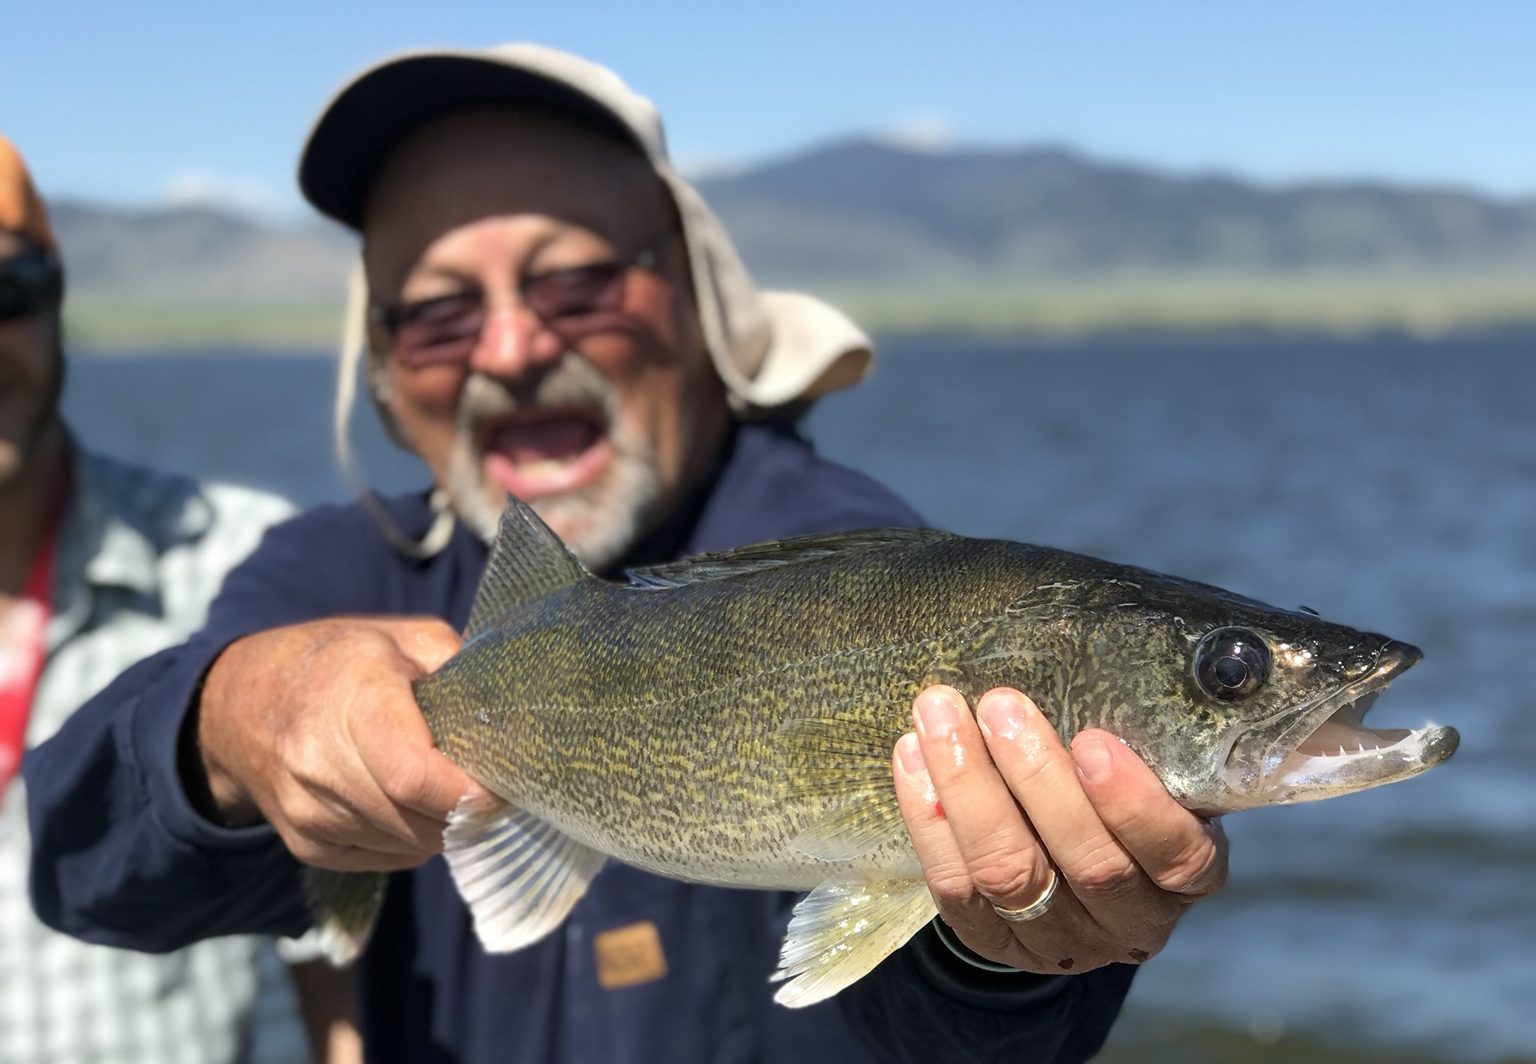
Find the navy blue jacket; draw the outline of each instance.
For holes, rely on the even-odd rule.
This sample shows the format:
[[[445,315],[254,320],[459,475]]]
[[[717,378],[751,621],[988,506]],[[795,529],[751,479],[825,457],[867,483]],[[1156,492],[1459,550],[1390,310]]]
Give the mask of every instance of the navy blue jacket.
[[[378,930],[359,968],[364,1038],[372,1061],[416,1064],[557,1061],[628,1064],[717,1061],[806,1063],[871,1061],[1084,1061],[1101,1046],[1134,972],[1120,965],[1072,977],[988,973],[957,960],[927,927],[871,974],[828,1001],[795,1011],[772,1004],[769,982],[794,896],[687,885],[610,862],[558,932],[522,952],[491,956],[480,948],[443,862],[437,857],[413,872],[393,875]],[[461,529],[441,556],[419,563],[393,552],[360,506],[319,508],[271,531],[251,560],[230,574],[202,633],[136,666],[78,712],[57,736],[29,754],[25,766],[33,844],[32,891],[40,917],[51,926],[93,942],[151,951],[173,950],[197,939],[238,932],[301,933],[308,924],[297,883],[298,866],[268,826],[228,830],[205,821],[188,802],[177,772],[178,738],[202,677],[223,647],[254,630],[337,614],[433,614],[463,627],[486,556],[484,545]],[[742,426],[716,477],[673,524],[643,545],[629,561],[641,563],[810,532],[920,523],[913,511],[873,481],[818,458],[804,441],[764,426]],[[658,931],[666,974],[633,985],[601,988],[593,936],[649,921]],[[423,495],[389,503],[402,528],[420,535],[430,518]]]

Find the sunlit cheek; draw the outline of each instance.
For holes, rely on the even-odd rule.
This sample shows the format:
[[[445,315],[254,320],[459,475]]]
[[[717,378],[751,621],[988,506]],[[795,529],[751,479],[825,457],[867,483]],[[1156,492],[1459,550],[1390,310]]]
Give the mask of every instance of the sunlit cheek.
[[[683,479],[690,464],[705,457],[695,453],[713,435],[712,427],[723,415],[723,387],[711,363],[692,302],[690,286],[673,286],[666,301],[666,313],[656,313],[656,332],[670,356],[667,364],[655,366],[656,392],[660,399],[656,412],[659,465],[667,482],[674,485]]]
[[[458,385],[423,388],[420,380],[410,381],[408,387],[398,374],[390,393],[389,409],[398,427],[411,446],[440,478],[456,438],[456,411],[459,389]]]
[[[651,404],[647,412],[652,425],[658,471],[668,487],[679,484],[686,476],[691,466],[709,464],[701,449],[714,446],[715,437],[714,424],[723,418],[724,400],[712,369],[706,366],[678,367],[655,374],[650,392]]]
[[[688,347],[685,341],[694,331],[688,327],[694,316],[690,304],[679,293],[678,286],[665,285],[641,273],[633,280],[626,295],[623,311],[628,326],[620,331],[628,340],[637,358],[650,365],[673,365],[683,360]]]
[[[397,368],[390,374],[390,392],[399,402],[424,416],[452,415],[456,408],[466,375],[460,367],[439,365],[413,370]]]
[[[668,360],[663,348],[647,328],[637,322],[627,327],[589,336],[575,348],[613,387],[617,401],[615,431],[649,431],[651,426],[648,412],[653,404],[658,378],[663,376]]]

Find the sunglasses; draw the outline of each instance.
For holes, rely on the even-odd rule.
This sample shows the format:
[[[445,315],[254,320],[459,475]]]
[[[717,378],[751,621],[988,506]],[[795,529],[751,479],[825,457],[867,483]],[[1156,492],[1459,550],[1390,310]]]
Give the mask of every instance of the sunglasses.
[[[488,314],[483,291],[473,288],[441,296],[369,308],[370,320],[390,337],[395,353],[408,361],[425,362],[467,360],[484,326]],[[523,303],[546,327],[563,332],[577,331],[600,324],[604,316],[623,307],[627,274],[632,268],[655,270],[656,252],[649,249],[631,257],[529,275],[519,280],[518,289]]]
[[[0,260],[0,321],[9,321],[29,316],[43,310],[57,306],[62,296],[63,286],[62,272],[58,259],[52,252],[39,249],[31,249]]]

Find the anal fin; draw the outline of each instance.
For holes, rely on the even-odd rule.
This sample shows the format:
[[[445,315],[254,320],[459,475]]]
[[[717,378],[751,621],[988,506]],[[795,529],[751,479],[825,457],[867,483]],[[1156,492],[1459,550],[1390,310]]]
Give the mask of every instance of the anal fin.
[[[444,836],[444,855],[459,891],[469,906],[478,938],[488,952],[510,952],[534,943],[552,931],[566,918],[606,859],[605,855],[581,844],[538,817],[497,800],[488,801],[465,798],[451,814]]]
[[[862,978],[921,929],[938,911],[922,878],[877,880],[849,879],[824,881],[795,907],[773,980],[785,982],[775,995],[775,1001],[788,1007],[801,1007],[823,1000]]]

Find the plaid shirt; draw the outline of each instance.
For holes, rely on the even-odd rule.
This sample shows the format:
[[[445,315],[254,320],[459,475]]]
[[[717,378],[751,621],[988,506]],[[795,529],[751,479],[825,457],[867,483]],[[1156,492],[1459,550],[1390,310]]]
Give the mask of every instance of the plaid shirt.
[[[24,787],[18,775],[0,803],[0,1060],[7,1064],[211,1064],[302,1059],[304,1050],[287,981],[268,940],[241,936],[212,940],[179,952],[153,955],[88,945],[45,928],[32,913],[27,893],[29,850]],[[77,452],[72,499],[59,532],[46,664],[35,695],[26,737],[29,750],[52,735],[74,710],[132,664],[198,629],[226,571],[249,554],[267,526],[291,514],[290,505],[274,496],[231,487],[201,487],[184,478]]]

